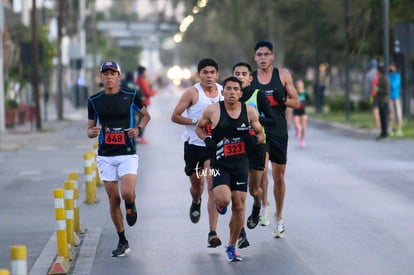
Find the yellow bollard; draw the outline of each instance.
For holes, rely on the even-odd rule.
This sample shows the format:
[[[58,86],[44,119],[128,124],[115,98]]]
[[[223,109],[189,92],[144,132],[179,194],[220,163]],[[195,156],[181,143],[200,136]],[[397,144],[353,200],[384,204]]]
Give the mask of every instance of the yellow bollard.
[[[93,147],[94,151],[93,149],[94,157],[94,164],[96,173],[95,177],[96,185],[99,187],[103,186],[103,183],[100,178],[99,171],[96,164],[96,159],[98,147],[98,143],[96,143],[98,142],[94,143]]]
[[[5,269],[0,269],[0,275],[10,275],[9,270]]]
[[[82,234],[83,233],[81,227],[80,219],[79,206],[79,180],[78,173],[74,172],[70,172],[68,176],[68,179],[72,181],[73,181],[74,185],[74,232],[78,234]]]
[[[95,196],[94,191],[96,186],[92,180],[92,168],[90,167],[85,167],[85,181],[86,197],[86,201],[85,199],[86,204],[94,204],[96,195]]]
[[[64,189],[54,189],[53,192],[54,196],[55,216],[57,223],[56,235],[57,239],[57,256],[50,269],[48,274],[68,274],[70,266],[68,260],[73,256],[69,254],[69,249],[67,241],[66,220],[65,210],[64,193]]]
[[[84,154],[84,168],[85,180],[86,198],[85,202],[88,204],[94,204],[96,201],[96,184],[93,177],[92,162],[92,156],[91,152],[88,152]]]
[[[80,240],[78,236],[75,232],[74,221],[74,182],[69,180],[64,182],[64,200],[66,215],[66,224],[67,236],[68,244],[72,245],[73,246],[77,246],[80,244]]]
[[[22,245],[15,245],[10,247],[11,268],[11,274],[14,275],[27,275],[27,250],[26,246]]]
[[[66,220],[64,200],[64,189],[56,189],[53,191],[54,195],[55,217],[57,224],[56,236],[57,238],[57,255],[63,257],[69,261],[69,255],[67,237],[66,224]]]

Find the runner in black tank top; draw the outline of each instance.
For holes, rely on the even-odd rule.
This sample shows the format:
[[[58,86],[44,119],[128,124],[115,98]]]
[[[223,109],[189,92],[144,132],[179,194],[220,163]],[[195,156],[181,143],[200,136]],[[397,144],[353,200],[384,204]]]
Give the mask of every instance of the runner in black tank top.
[[[264,141],[264,135],[257,114],[253,107],[239,101],[242,95],[242,82],[235,77],[229,77],[223,81],[223,90],[224,102],[215,103],[206,108],[196,128],[196,132],[199,137],[204,140],[206,147],[212,154],[211,166],[213,175],[213,187],[214,199],[218,213],[225,215],[228,205],[232,203],[232,214],[230,226],[230,237],[226,251],[229,261],[240,261],[241,259],[235,248],[238,236],[243,226],[248,174],[248,160],[246,149]],[[211,122],[211,137],[205,132],[205,126]],[[250,125],[254,131],[254,136],[249,133]]]
[[[281,238],[284,234],[284,224],[282,216],[286,187],[284,178],[287,160],[288,134],[286,116],[286,107],[298,108],[299,104],[297,92],[293,83],[292,76],[288,70],[280,68],[278,69],[274,68],[272,64],[275,57],[272,43],[268,41],[258,41],[254,48],[254,58],[257,64],[257,71],[253,73],[252,88],[264,89],[276,119],[276,127],[265,127],[266,135],[266,144],[268,148],[269,156],[272,166],[272,176],[274,183],[274,188],[273,192],[276,204],[276,210],[274,214],[275,222],[275,227],[273,231],[274,238]],[[269,219],[270,205],[267,204],[260,219],[261,225],[267,225],[270,223]],[[267,194],[267,182],[263,177],[263,193]],[[267,170],[268,165],[266,162],[265,175]]]
[[[285,114],[286,110],[286,105],[278,103],[273,97],[274,89],[277,89],[277,92],[282,94],[286,97],[286,91],[280,80],[279,71],[276,67],[273,70],[271,81],[267,84],[260,84],[257,77],[257,71],[252,72],[253,78],[251,85],[251,89],[258,89],[264,91],[268,100],[273,113],[276,120],[275,126],[265,126],[266,133],[267,137],[271,136],[282,137],[287,137],[288,134],[287,129],[287,123]]]
[[[249,123],[246,110],[246,104],[242,103],[242,109],[239,117],[236,119],[231,118],[224,107],[224,102],[219,102],[220,106],[220,119],[215,128],[211,130],[212,138],[217,143],[217,148],[215,156],[211,161],[211,166],[216,169],[219,168],[224,168],[231,173],[242,173],[247,175],[248,167],[248,160],[246,150],[247,149],[245,144],[241,137],[249,134]],[[247,191],[247,183],[243,187],[243,191]],[[213,187],[214,185],[214,178],[213,180]],[[245,186],[246,190],[244,190]]]

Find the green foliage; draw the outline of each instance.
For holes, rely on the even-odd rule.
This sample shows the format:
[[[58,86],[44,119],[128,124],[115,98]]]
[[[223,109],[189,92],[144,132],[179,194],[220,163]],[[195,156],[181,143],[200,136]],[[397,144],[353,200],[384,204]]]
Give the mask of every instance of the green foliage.
[[[19,105],[16,100],[12,99],[6,99],[5,102],[5,109],[7,110],[12,109],[16,109],[20,106]]]
[[[275,64],[285,66],[302,75],[306,69],[315,64],[315,52],[318,47],[320,54],[320,60],[343,69],[345,31],[344,26],[344,0],[291,0],[287,1],[275,0],[271,1],[263,0],[252,1],[248,0],[223,0],[221,1],[209,1],[207,7],[195,16],[195,20],[185,34],[183,42],[179,44],[181,57],[185,64],[193,64],[206,55],[213,57],[221,64],[229,67],[236,62],[245,61],[254,64],[253,55],[253,48],[256,41],[264,39],[270,40],[274,43],[276,57]],[[383,12],[382,1],[374,0],[347,0],[349,4],[349,11],[347,15],[349,20],[349,45],[351,57],[358,61],[350,65],[361,66],[366,59],[383,57]],[[410,0],[392,0],[390,4],[390,30],[392,35],[393,23],[398,22],[414,22],[414,2]],[[187,10],[186,14],[189,14],[196,1],[190,0],[183,0]],[[316,35],[318,30],[321,38],[317,42]],[[394,40],[391,34],[390,41]]]

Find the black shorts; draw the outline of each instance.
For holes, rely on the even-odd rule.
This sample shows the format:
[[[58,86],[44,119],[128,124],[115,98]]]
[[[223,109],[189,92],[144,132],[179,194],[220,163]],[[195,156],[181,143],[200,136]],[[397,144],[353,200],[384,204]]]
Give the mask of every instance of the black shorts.
[[[267,150],[269,153],[269,160],[272,162],[283,165],[287,163],[287,156],[288,138],[286,137],[271,137],[267,136],[266,141],[266,146]]]
[[[265,152],[266,154],[265,144],[257,144],[254,148],[247,151],[249,160],[249,169],[251,169],[263,171],[265,166]]]
[[[185,173],[187,176],[191,176],[196,170],[198,167],[199,173],[202,168],[203,170],[204,161],[208,160],[210,157],[205,147],[203,146],[199,146],[190,144],[186,141],[184,144],[184,149]]]
[[[306,114],[306,112],[304,108],[302,109],[294,109],[293,112],[293,116],[301,116]]]
[[[230,169],[219,166],[216,166],[211,169],[215,171],[213,177],[213,188],[220,185],[225,185],[229,186],[231,191],[238,191],[247,192],[248,184],[248,162],[247,159],[245,163],[241,162],[236,163],[238,164],[237,168],[232,167],[236,169]]]

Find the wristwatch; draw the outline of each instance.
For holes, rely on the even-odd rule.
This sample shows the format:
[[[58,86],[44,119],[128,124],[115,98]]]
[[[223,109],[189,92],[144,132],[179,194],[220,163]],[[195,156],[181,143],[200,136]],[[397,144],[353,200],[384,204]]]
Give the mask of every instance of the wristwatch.
[[[141,133],[143,132],[143,128],[139,126],[136,128],[140,131],[138,132]]]
[[[192,125],[195,125],[197,123],[198,119],[194,118],[192,120]]]

